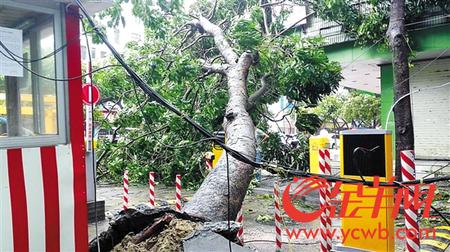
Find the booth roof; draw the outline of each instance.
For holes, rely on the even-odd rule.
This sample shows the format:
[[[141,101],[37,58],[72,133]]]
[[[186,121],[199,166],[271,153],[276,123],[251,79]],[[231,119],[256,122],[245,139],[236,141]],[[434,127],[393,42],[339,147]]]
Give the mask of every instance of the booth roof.
[[[113,0],[82,0],[83,3],[86,8],[91,15],[97,12],[104,10],[113,5]],[[40,1],[32,0],[15,0],[12,2],[16,2],[25,3],[31,5],[54,8],[56,3],[76,4],[74,0],[38,0]]]
[[[90,14],[94,14],[95,13],[103,10],[109,8],[107,7],[111,7],[113,3],[113,0],[82,0],[83,3],[87,10]],[[53,0],[59,2],[73,3],[76,1],[72,0]]]

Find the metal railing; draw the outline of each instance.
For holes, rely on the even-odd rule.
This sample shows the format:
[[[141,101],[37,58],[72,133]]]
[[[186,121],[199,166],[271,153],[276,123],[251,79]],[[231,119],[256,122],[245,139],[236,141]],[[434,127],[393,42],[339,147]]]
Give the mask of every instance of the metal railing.
[[[325,45],[336,44],[355,40],[355,38],[350,35],[342,31],[342,26],[336,22],[321,19],[317,15],[313,15],[312,17],[308,19],[307,24],[303,26],[304,28],[303,32],[306,37],[322,37]],[[406,24],[407,30],[416,30],[430,28],[447,24],[450,24],[450,15],[443,12],[437,7],[430,9],[429,13],[425,15],[421,18],[415,22]],[[361,10],[364,14],[370,11],[369,7],[365,6],[366,4],[361,3]]]

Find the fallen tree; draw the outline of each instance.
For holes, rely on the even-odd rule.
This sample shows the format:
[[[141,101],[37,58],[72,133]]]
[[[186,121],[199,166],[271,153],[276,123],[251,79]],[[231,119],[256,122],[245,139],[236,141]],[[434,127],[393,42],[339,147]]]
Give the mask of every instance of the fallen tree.
[[[267,129],[267,122],[264,118],[270,117],[266,105],[278,101],[281,96],[286,96],[291,103],[295,103],[294,108],[304,106],[314,106],[324,94],[328,94],[336,88],[341,77],[339,64],[328,61],[318,39],[302,39],[292,26],[285,30],[286,11],[274,10],[278,6],[260,6],[260,2],[239,0],[206,2],[200,1],[192,6],[191,13],[186,14],[181,11],[177,1],[165,2],[157,8],[153,8],[150,1],[141,0],[134,1],[133,13],[142,19],[148,28],[146,43],[140,47],[136,46],[130,56],[148,55],[132,62],[147,75],[147,81],[164,95],[173,90],[182,91],[184,99],[170,97],[182,109],[195,112],[193,117],[205,121],[202,115],[213,109],[215,117],[223,118],[223,123],[210,123],[211,131],[223,128],[226,134],[226,144],[233,149],[251,160],[255,160],[256,151],[255,126]],[[234,219],[245,196],[253,171],[253,166],[237,160],[230,155],[222,155],[214,171],[209,173],[189,204],[183,209],[187,214],[215,221]],[[151,104],[137,100],[146,122],[152,121],[152,126],[172,120],[171,131],[180,130],[181,120],[165,115],[155,115],[159,109]],[[207,94],[205,101],[221,107],[212,108],[202,104],[197,105],[200,93]],[[191,96],[191,103],[182,102]],[[112,12],[114,19],[118,21],[116,12]],[[213,88],[213,94],[205,87]],[[150,113],[154,117],[144,117]],[[197,106],[197,110],[188,109]],[[193,89],[197,90],[193,96]],[[182,133],[186,136],[186,129]]]
[[[252,106],[252,101],[257,101],[265,92],[256,93],[249,99],[247,92],[247,80],[250,67],[256,63],[254,54],[248,52],[244,52],[239,56],[233,49],[225,38],[222,30],[204,17],[200,17],[192,23],[193,29],[202,30],[207,34],[213,36],[215,44],[225,60],[224,64],[216,65],[203,64],[203,68],[207,71],[225,75],[227,79],[227,86],[229,97],[225,113],[223,126],[227,140],[226,142],[228,146],[237,151],[254,160],[256,153],[255,127],[248,111],[248,106]],[[207,176],[199,189],[195,194],[192,200],[183,210],[194,216],[201,216],[213,220],[224,220],[228,218],[228,211],[230,211],[230,215],[235,217],[240,208],[245,195],[253,173],[253,168],[251,165],[241,162],[226,154],[225,157],[220,159],[216,169]],[[266,88],[264,82],[261,88]]]

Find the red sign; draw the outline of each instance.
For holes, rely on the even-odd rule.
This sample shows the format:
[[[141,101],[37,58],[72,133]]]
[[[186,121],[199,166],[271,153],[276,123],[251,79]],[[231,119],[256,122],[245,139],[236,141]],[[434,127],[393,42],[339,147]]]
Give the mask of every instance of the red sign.
[[[366,206],[357,208],[349,214],[347,209],[349,204],[362,203],[362,198],[375,198],[374,204],[368,208],[372,210],[372,218],[376,218],[380,212],[381,202],[384,198],[394,198],[394,205],[389,207],[393,209],[391,218],[395,219],[403,202],[403,207],[413,207],[416,211],[423,206],[423,212],[422,216],[425,218],[430,218],[430,210],[434,197],[436,189],[436,184],[414,184],[409,188],[405,187],[397,188],[396,194],[390,195],[384,192],[387,187],[379,185],[380,177],[374,176],[373,188],[378,189],[376,194],[365,195],[362,183],[357,184],[355,191],[341,191],[340,189],[342,182],[338,180],[332,189],[329,182],[322,178],[314,177],[309,177],[301,180],[295,176],[293,183],[289,183],[286,187],[283,194],[283,207],[287,215],[292,219],[298,222],[310,222],[318,218],[326,208],[329,210],[331,218],[361,218],[361,216],[357,216],[358,210],[369,207]],[[293,201],[298,201],[301,197],[316,190],[326,189],[330,187],[329,204],[321,207],[315,211],[309,212],[304,212],[296,207]],[[358,200],[350,200],[350,194],[358,195]],[[341,204],[341,211],[337,213],[337,204]],[[393,185],[395,178],[393,176],[388,183]],[[410,188],[415,192],[412,198],[409,193]],[[341,195],[340,200],[336,199],[339,192]]]
[[[84,84],[82,88],[82,99],[85,104],[90,104],[94,103],[95,104],[99,101],[100,97],[100,95],[98,87],[92,84]]]

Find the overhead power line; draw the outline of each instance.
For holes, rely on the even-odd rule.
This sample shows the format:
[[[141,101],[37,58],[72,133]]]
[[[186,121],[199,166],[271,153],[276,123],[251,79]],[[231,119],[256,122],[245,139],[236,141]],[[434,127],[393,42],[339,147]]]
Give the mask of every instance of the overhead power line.
[[[374,185],[369,181],[364,181],[356,179],[341,178],[334,176],[309,173],[310,172],[294,171],[290,170],[289,166],[284,164],[275,164],[267,162],[254,162],[254,157],[250,157],[233,149],[217,138],[210,132],[187,115],[182,112],[145,83],[141,77],[126,63],[122,57],[109,42],[103,32],[99,30],[90,16],[88,15],[86,10],[80,0],[76,0],[78,5],[92,27],[94,32],[98,34],[100,38],[108,47],[111,51],[113,55],[120,64],[118,65],[108,65],[91,71],[91,72],[75,77],[61,79],[48,77],[35,72],[25,66],[12,54],[10,52],[6,46],[0,41],[0,46],[9,54],[11,58],[29,72],[41,78],[57,81],[67,81],[77,79],[108,68],[120,66],[124,68],[128,75],[132,78],[136,85],[142,89],[146,95],[172,112],[179,116],[207,138],[210,139],[229,153],[233,158],[257,168],[264,168],[269,170],[282,172],[296,176],[305,177],[309,177],[313,176],[320,177],[332,182],[341,181],[345,183],[362,183],[369,186]],[[434,182],[450,180],[450,176],[404,182],[404,184],[435,183]],[[398,186],[381,182],[380,186]],[[0,53],[6,56],[2,51]],[[450,83],[446,83],[443,85],[448,85]],[[431,87],[435,89],[439,87]]]
[[[207,138],[209,138],[214,142],[221,147],[237,160],[258,168],[265,168],[273,171],[274,170],[282,171],[295,176],[306,177],[310,177],[314,176],[322,178],[332,182],[342,181],[344,183],[349,183],[353,184],[360,183],[370,186],[373,186],[373,182],[356,179],[343,178],[329,175],[315,174],[307,172],[290,170],[288,166],[281,164],[264,163],[256,162],[252,159],[255,157],[247,157],[246,154],[236,151],[217,138],[210,132],[187,115],[182,112],[149,86],[125,61],[122,57],[110,43],[102,31],[98,29],[93,20],[89,15],[80,0],[76,0],[77,3],[90,25],[100,38],[111,51],[113,55],[120,64],[137,85],[153,100],[166,108],[170,111],[179,116]],[[444,177],[402,182],[406,184],[432,183],[440,181],[450,180],[450,176],[444,176]],[[379,186],[385,186],[400,187],[396,184],[390,184],[386,182],[380,182]]]

